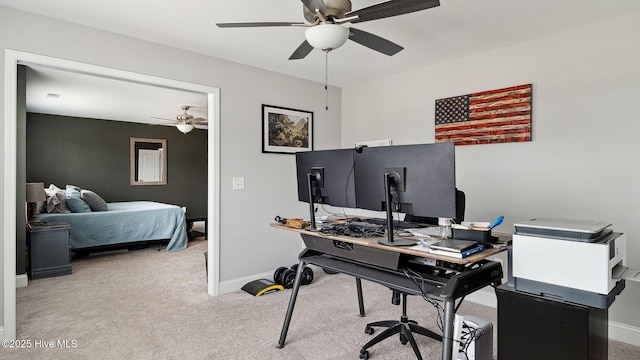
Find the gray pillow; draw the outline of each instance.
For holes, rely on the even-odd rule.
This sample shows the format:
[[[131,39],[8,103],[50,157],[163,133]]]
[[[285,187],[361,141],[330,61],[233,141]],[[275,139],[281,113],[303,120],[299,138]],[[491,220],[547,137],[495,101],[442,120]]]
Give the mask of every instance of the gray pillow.
[[[96,212],[103,211],[107,211],[108,207],[106,201],[94,192],[90,190],[83,189],[81,192],[81,197],[89,206],[92,211]]]
[[[82,199],[81,194],[77,187],[71,186],[68,185],[65,191],[66,201],[67,205],[71,211],[71,212],[76,213],[82,213],[91,212],[90,206]]]

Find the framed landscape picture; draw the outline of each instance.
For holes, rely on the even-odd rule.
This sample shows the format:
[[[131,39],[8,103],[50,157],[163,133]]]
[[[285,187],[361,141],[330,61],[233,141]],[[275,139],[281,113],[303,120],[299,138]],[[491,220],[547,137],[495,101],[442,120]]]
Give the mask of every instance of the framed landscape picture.
[[[273,153],[292,154],[296,152],[313,150],[313,112],[262,104],[262,153]]]

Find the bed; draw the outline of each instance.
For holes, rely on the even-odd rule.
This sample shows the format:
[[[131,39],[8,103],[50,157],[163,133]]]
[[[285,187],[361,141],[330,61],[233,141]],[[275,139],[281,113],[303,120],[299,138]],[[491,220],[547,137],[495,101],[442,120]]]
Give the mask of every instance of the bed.
[[[174,205],[148,201],[133,201],[129,202],[122,202],[106,203],[106,211],[98,211],[59,213],[41,213],[39,217],[41,221],[50,222],[64,222],[70,224],[70,247],[77,250],[93,248],[108,245],[124,244],[143,241],[168,239],[167,251],[177,251],[187,247],[187,236],[185,214],[182,208]]]

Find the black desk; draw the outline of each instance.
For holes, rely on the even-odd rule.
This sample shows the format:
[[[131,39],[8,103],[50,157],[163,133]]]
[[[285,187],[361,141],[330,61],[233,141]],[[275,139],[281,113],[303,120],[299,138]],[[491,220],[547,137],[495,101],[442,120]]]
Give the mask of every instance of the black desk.
[[[302,277],[302,269],[308,264],[318,265],[322,268],[378,283],[391,289],[413,295],[425,295],[444,303],[444,328],[442,354],[442,360],[452,359],[453,335],[456,308],[455,301],[490,284],[500,285],[503,274],[501,264],[485,259],[506,249],[489,249],[464,259],[444,257],[402,247],[390,247],[378,244],[378,238],[354,238],[342,236],[335,236],[291,228],[278,224],[271,224],[272,227],[294,231],[300,233],[307,247],[299,256],[299,264],[279,342],[277,347],[284,347],[287,334]],[[410,270],[422,275],[425,281],[421,288],[404,274],[404,270]],[[424,259],[430,259],[435,265],[426,265]]]

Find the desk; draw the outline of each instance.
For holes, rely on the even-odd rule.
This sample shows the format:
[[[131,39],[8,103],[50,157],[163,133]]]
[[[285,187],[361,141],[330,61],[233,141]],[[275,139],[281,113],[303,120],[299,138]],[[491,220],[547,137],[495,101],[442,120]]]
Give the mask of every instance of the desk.
[[[291,228],[280,224],[270,224],[275,228],[296,232],[300,234],[306,246],[299,256],[299,264],[278,345],[279,349],[284,346],[302,276],[302,269],[309,263],[329,270],[342,273],[377,283],[394,290],[413,295],[425,295],[444,302],[444,328],[442,354],[442,360],[450,360],[452,356],[455,313],[455,301],[490,284],[500,285],[503,274],[501,264],[485,259],[507,249],[490,249],[463,259],[440,256],[403,247],[391,247],[379,244],[379,237],[362,238],[328,235],[317,232]],[[422,275],[425,281],[422,289],[411,279],[405,275],[404,270],[410,270]]]

